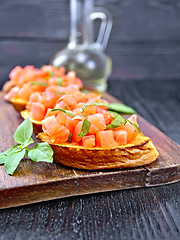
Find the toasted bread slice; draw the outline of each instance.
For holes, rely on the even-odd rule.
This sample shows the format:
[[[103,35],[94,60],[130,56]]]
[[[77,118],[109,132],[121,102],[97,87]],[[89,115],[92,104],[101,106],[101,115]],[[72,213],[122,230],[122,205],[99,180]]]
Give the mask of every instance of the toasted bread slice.
[[[104,169],[115,169],[130,168],[142,166],[151,163],[156,160],[159,155],[150,138],[145,136],[141,133],[139,133],[135,140],[132,143],[120,146],[117,148],[105,148],[107,149],[97,147],[91,148],[85,148],[82,146],[76,146],[69,143],[68,144],[64,143],[60,144],[54,144],[50,138],[46,133],[39,133],[38,136],[39,140],[43,142],[48,142],[51,146],[54,152],[54,162],[60,163],[66,166],[81,169],[93,170]]]
[[[28,102],[20,98],[13,98],[10,100],[10,104],[11,102],[16,111],[20,113],[22,111],[25,109],[27,103]]]

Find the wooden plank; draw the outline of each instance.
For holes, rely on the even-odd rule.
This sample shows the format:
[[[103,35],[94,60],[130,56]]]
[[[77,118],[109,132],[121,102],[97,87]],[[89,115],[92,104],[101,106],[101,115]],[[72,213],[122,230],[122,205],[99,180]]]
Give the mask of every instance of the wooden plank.
[[[14,176],[9,176],[5,171],[4,167],[0,165],[0,208],[3,208],[22,205],[42,201],[71,196],[100,192],[133,188],[171,183],[175,182],[179,180],[180,156],[180,151],[178,145],[150,124],[140,117],[139,118],[140,129],[141,128],[145,135],[150,136],[158,149],[160,156],[156,162],[147,167],[143,167],[132,169],[111,171],[82,171],[69,168],[53,163],[54,164],[40,163],[33,163],[29,160],[25,160],[21,162]],[[1,93],[0,104],[0,152],[5,150],[14,144],[14,141],[12,137],[15,130],[22,120],[12,107],[11,105],[3,101]],[[105,98],[109,101],[117,101],[116,99],[105,93]],[[165,172],[166,172],[165,178],[159,177]]]
[[[110,1],[102,0],[94,1],[95,6],[104,7],[108,9],[112,14],[114,23],[111,38],[112,43],[117,42],[145,42],[149,40],[154,41],[160,41],[165,40],[176,41],[180,39],[180,35],[179,31],[180,27],[180,13],[179,2],[178,0],[168,1],[157,0],[153,1],[135,0],[128,0],[124,1],[114,0]],[[6,1],[1,1],[0,14],[0,37],[12,37],[37,38],[50,38],[63,41],[69,37],[69,20],[70,16],[69,9],[69,1],[61,0],[48,1],[38,0],[33,0],[29,1],[23,0],[10,0]]]
[[[154,81],[169,79],[179,79],[180,73],[179,63],[180,61],[180,48],[179,43],[168,42],[164,43],[160,42],[158,43],[143,43],[145,44],[137,43],[129,43],[113,44],[109,46],[106,52],[112,58],[113,66],[112,73],[110,77],[112,79],[126,80],[130,79],[137,80],[135,79],[148,80],[156,80]],[[23,41],[15,39],[6,40],[0,41],[0,89],[4,82],[8,79],[8,75],[12,68],[18,65],[23,66],[32,64],[38,67],[42,66],[44,64],[48,64],[53,55],[58,51],[62,49],[66,46],[67,42],[52,41],[48,40],[32,41]]]

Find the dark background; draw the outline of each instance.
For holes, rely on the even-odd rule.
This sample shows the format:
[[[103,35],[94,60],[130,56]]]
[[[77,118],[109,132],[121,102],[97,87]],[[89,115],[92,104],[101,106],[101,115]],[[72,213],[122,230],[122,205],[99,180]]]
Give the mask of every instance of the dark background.
[[[113,69],[111,79],[126,80],[144,80],[157,81],[166,79],[179,79],[180,73],[180,1],[175,0],[97,0],[94,5],[107,8],[111,13],[114,21],[112,33],[109,42],[106,53],[113,58]],[[44,64],[47,64],[56,51],[65,47],[68,41],[69,33],[69,0],[0,0],[0,88],[7,79],[10,71],[14,66],[19,65],[23,66],[27,64],[34,65],[38,67]]]

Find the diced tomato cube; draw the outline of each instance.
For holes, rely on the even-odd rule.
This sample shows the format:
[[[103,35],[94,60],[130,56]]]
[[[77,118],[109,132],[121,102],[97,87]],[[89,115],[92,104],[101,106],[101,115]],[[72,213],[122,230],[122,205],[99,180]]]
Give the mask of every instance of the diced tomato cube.
[[[34,92],[29,84],[24,84],[23,87],[21,87],[18,93],[18,94],[20,98],[25,100],[28,101],[30,97],[30,95]]]
[[[40,121],[44,118],[46,111],[46,110],[45,106],[38,102],[34,102],[30,104],[30,117],[35,120]]]
[[[54,109],[48,108],[46,114],[44,118],[46,118],[50,116],[54,116],[53,115],[56,117],[58,113],[58,111],[51,111]]]
[[[68,139],[69,133],[70,133],[68,129],[64,126],[59,124],[56,119],[54,115],[49,117],[48,117],[44,119],[43,119],[42,123],[42,127],[43,131],[49,135],[51,137],[55,139],[58,139],[58,141],[67,141]]]
[[[13,98],[19,97],[18,96],[19,87],[16,86],[12,88],[4,97],[5,100],[8,101],[9,101]]]
[[[127,124],[123,124],[119,127],[118,128],[119,130],[123,130],[127,132],[127,142],[129,143],[135,140],[135,139],[139,132],[137,128],[129,122],[125,123]],[[127,119],[132,122],[132,123],[137,125],[137,116],[135,115],[133,115],[129,118]]]
[[[97,106],[91,105],[89,106],[87,106],[84,110],[84,114],[87,115],[96,114],[97,112]]]
[[[78,122],[73,132],[73,141],[81,141],[82,138],[79,136],[78,135],[81,131],[83,123],[83,121],[79,121],[81,122]]]
[[[106,129],[106,125],[104,117],[102,113],[100,113],[96,114],[90,115],[86,118],[92,123],[90,124],[94,124],[96,128],[101,131]]]
[[[93,135],[86,135],[88,136],[84,136],[82,139],[82,143],[83,147],[88,148],[89,148],[95,147],[95,136]]]
[[[108,130],[104,131],[100,131],[96,133],[96,143],[98,147],[107,148],[114,148],[118,147],[118,145],[114,138],[114,135],[112,130]]]
[[[30,103],[35,102],[40,102],[41,100],[41,96],[39,92],[35,92],[31,94],[29,100]]]
[[[100,130],[93,124],[91,124],[89,128],[89,132],[90,134],[94,134]]]
[[[76,105],[77,105],[77,101],[76,98],[70,95],[65,95],[60,98],[63,99],[64,103],[71,109],[75,109]]]
[[[66,114],[64,112],[60,111],[58,111],[58,113],[56,117],[57,122],[62,125],[65,125],[66,123]]]
[[[66,115],[66,126],[72,134],[72,132],[73,132],[75,128],[79,121],[83,120],[81,119],[76,119],[68,115]]]
[[[12,69],[9,75],[10,80],[16,82],[18,82],[19,78],[23,72],[23,68],[19,66],[17,66],[13,69]]]
[[[125,144],[127,144],[127,132],[123,130],[114,130],[115,141],[117,142],[119,146]]]

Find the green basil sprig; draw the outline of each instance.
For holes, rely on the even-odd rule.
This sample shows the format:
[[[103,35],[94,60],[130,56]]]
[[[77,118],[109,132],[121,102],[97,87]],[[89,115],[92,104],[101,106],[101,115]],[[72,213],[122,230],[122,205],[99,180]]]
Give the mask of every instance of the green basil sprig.
[[[110,124],[106,126],[106,129],[112,129],[117,128],[121,125],[126,121],[121,115],[118,115]]]
[[[53,112],[54,111],[61,111],[68,115],[73,117],[78,116],[76,114],[72,113],[61,108],[57,108],[57,109],[50,110]]]
[[[103,103],[86,103],[86,105],[85,103],[81,109],[82,114],[83,113],[85,108],[89,106],[106,106],[108,110],[110,110],[116,112],[127,114],[134,114],[135,112],[135,110],[131,108],[130,107],[123,104],[117,103],[109,103],[111,104]]]
[[[58,81],[58,85],[61,86],[62,86],[62,78],[58,77],[57,79]]]
[[[78,136],[83,137],[87,135],[88,134],[91,123],[90,122],[88,119],[84,119],[80,133],[79,132]]]
[[[23,158],[24,156],[28,156],[32,161],[39,162],[41,161],[51,163],[53,162],[53,151],[49,144],[45,142],[36,144],[34,148],[30,149],[26,148],[35,141],[32,140],[33,126],[29,118],[26,118],[19,126],[16,131],[14,135],[14,140],[15,140],[17,144],[2,153],[0,153],[0,164],[4,164],[5,169],[8,174],[13,175],[13,174],[20,162]]]
[[[45,82],[40,82],[34,81],[36,82],[32,82],[31,85],[45,86],[47,86],[49,84]]]

